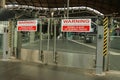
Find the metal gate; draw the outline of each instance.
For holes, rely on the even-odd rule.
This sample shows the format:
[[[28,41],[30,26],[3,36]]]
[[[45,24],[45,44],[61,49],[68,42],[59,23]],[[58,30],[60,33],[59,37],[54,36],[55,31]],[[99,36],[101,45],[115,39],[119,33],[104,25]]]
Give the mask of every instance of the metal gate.
[[[99,53],[102,57],[100,58],[99,56],[99,60],[104,61],[108,61],[102,64],[104,64],[103,67],[104,67],[111,70],[120,70],[119,68],[119,64],[114,60],[119,60],[119,44],[119,39],[120,31],[119,27],[120,25],[119,18],[109,18],[110,20],[108,28],[109,28],[109,35],[110,35],[108,44],[109,44],[108,54],[107,55],[109,56],[106,56],[105,49],[103,51],[98,49],[99,45],[102,45],[99,47],[104,48],[106,48],[106,46],[104,46],[102,40],[104,36],[104,45],[105,43],[106,45],[106,35],[105,37],[106,31],[106,26],[108,22],[107,18],[103,19],[100,20],[99,18],[94,16],[95,17],[80,17],[78,18],[72,17],[69,19],[91,19],[92,23],[91,26],[93,31],[87,33],[85,32],[62,32],[61,29],[61,21],[65,18],[49,18],[41,17],[37,19],[31,19],[33,20],[37,20],[37,31],[17,31],[17,21],[13,19],[14,20],[9,21],[8,30],[9,30],[7,36],[8,34],[8,46],[9,56],[14,56],[22,60],[35,62],[39,62],[45,64],[49,64],[61,66],[66,66],[70,67],[83,68],[92,69],[96,67],[96,63],[97,57],[97,52],[101,51],[101,53]],[[0,37],[2,39],[3,37],[2,33]],[[103,34],[103,26],[104,28],[104,35]],[[106,59],[108,60],[104,60],[104,56]],[[2,44],[0,44],[0,46],[4,45]],[[30,19],[25,19],[28,20],[32,20]],[[103,20],[103,24],[102,22],[101,20]],[[101,60],[102,58],[103,56],[103,60]],[[5,52],[2,53],[6,53],[6,50]],[[3,47],[0,47],[2,49]]]
[[[35,32],[21,32],[21,37],[22,35],[21,41],[22,39],[21,59],[23,60],[36,62],[40,62],[45,64],[49,64],[63,66],[73,67],[80,68],[84,68],[91,69],[95,68],[96,52],[97,38],[97,28],[96,21],[97,23],[97,18],[91,18],[89,17],[92,21],[92,31],[88,33],[84,32],[71,32],[67,33],[65,32],[61,32],[61,22],[62,18],[45,18],[37,19],[38,21],[38,30]],[[86,17],[83,19],[88,19],[88,17]]]

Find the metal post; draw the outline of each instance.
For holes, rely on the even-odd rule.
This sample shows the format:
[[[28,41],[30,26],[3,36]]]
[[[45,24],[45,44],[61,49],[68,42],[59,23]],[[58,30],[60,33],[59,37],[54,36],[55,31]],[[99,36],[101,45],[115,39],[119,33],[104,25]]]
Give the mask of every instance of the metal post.
[[[54,20],[54,43],[53,54],[54,62],[56,62],[55,56],[56,54],[56,20]]]
[[[69,17],[69,1],[71,0],[67,0],[67,20]],[[70,38],[71,39],[69,36],[69,34],[71,33],[67,32],[66,33],[67,36],[66,36],[68,40]]]
[[[64,18],[66,18],[66,14],[65,5],[64,3]]]
[[[9,51],[10,57],[12,55],[13,49],[13,44],[12,46],[13,42],[13,39],[12,30],[13,32],[12,27],[12,22],[13,21],[9,20],[8,31],[9,29],[8,36],[8,41]]]
[[[30,32],[30,43],[34,43],[35,36],[35,32]]]
[[[39,28],[40,32],[40,40],[39,38],[40,42],[39,40],[40,44],[39,51],[40,59],[43,63],[43,57],[42,44],[42,21],[41,20],[39,21],[40,27],[39,25],[40,29]]]
[[[17,55],[16,57],[17,53],[17,36],[18,38],[17,34],[19,33],[17,33],[16,20],[14,18],[13,22],[14,28],[13,27],[14,32],[13,35],[14,37],[13,42],[14,40],[13,45],[14,49],[13,53],[17,59]]]
[[[21,57],[21,53],[22,41],[22,37],[21,32],[17,32],[17,51],[16,56],[19,60]]]
[[[97,35],[97,46],[96,51],[97,49],[96,54],[96,75],[102,75],[103,73],[103,38],[104,34],[103,33],[104,29],[103,26],[98,26],[101,25],[102,25],[101,20],[101,19],[99,16],[96,23],[98,24],[97,29],[98,30]]]
[[[97,40],[97,49],[96,62],[96,75],[100,75],[103,74],[103,26],[98,26],[97,29],[98,27]]]
[[[52,40],[53,34],[53,27],[54,23],[53,22],[54,12],[52,10],[51,15],[51,21],[50,19],[51,23],[51,28],[50,32],[51,34],[50,35]]]
[[[64,20],[66,17],[66,12],[65,7],[66,5],[64,3]],[[67,37],[67,33],[63,32],[63,39]]]
[[[110,28],[108,28],[108,32],[109,30],[108,35],[108,46],[107,44],[108,48],[108,52],[106,64],[106,71],[109,71],[109,62],[110,58],[109,60],[110,56]],[[110,26],[110,25],[109,24],[109,26]]]
[[[50,37],[52,40],[52,18],[50,18]]]
[[[108,52],[107,65],[107,69],[105,70],[109,71],[110,67],[110,41],[111,37],[110,39],[111,33],[111,32],[113,25],[113,17],[111,17],[109,22],[110,24],[109,23],[109,27],[108,31],[109,29],[108,38]]]
[[[104,57],[105,59],[104,71],[109,71],[109,66],[110,54],[110,31],[112,26],[111,26],[113,23],[113,18],[112,17],[108,17],[108,27],[107,40],[107,51],[108,51],[106,56]]]
[[[50,39],[50,19],[48,19],[48,32],[47,30],[48,34],[48,40],[47,44],[48,42],[47,48],[48,52],[49,50],[50,41],[49,43]]]
[[[14,31],[15,33],[14,26],[14,22],[15,21],[11,20],[12,24],[11,27],[12,25],[11,30],[12,28],[11,33],[11,39],[12,37],[11,43],[11,47],[12,51],[10,52],[12,52],[12,56],[16,57],[15,56],[14,49]]]
[[[109,27],[108,29],[109,22],[109,18],[105,16],[103,20],[104,31],[103,29],[104,33],[104,37],[103,42],[104,40],[103,45],[103,71],[106,71],[108,66],[107,67],[108,59],[108,46],[109,42],[108,44],[109,40],[108,41],[109,37]]]
[[[69,18],[69,0],[67,0],[67,18]]]

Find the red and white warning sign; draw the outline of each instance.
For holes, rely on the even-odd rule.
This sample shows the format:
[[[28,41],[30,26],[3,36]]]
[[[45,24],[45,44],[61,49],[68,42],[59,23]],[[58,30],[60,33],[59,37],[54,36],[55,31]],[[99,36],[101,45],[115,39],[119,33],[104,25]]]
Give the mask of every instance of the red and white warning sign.
[[[62,20],[61,31],[64,32],[90,32],[91,30],[91,19],[64,19]]]
[[[37,20],[25,20],[23,21],[17,21],[17,31],[37,31]]]

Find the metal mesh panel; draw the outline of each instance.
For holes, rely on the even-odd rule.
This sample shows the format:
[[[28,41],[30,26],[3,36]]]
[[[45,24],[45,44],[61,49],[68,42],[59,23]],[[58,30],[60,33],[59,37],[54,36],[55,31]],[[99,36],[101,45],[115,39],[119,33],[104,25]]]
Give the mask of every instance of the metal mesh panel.
[[[120,69],[119,65],[120,67],[118,60],[119,62],[120,56],[120,44],[119,46],[120,42],[120,18],[112,18],[111,21],[111,26],[109,31],[110,33],[110,39],[109,37],[110,41],[109,48],[110,49],[109,54],[110,52],[109,63],[110,70],[118,70],[116,71],[120,70]]]

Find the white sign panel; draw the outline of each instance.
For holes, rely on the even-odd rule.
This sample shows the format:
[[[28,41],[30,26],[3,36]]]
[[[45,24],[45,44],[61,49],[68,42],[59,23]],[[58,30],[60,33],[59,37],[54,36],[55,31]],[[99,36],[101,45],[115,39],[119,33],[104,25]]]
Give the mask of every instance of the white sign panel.
[[[23,21],[17,21],[17,31],[37,31],[37,20],[25,20]]]
[[[64,19],[62,20],[62,24],[61,31],[64,32],[90,32],[91,30],[91,19]]]

